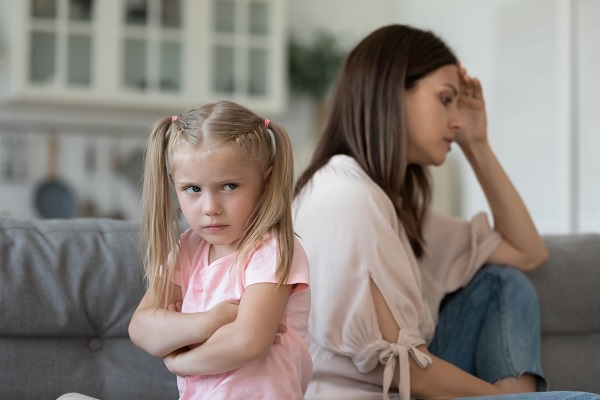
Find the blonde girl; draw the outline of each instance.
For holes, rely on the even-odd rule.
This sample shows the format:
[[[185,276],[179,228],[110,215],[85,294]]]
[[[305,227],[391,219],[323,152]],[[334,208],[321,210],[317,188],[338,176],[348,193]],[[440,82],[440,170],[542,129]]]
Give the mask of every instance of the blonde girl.
[[[167,368],[178,376],[180,399],[259,398],[263,399],[302,398],[313,368],[308,348],[307,321],[310,307],[309,276],[307,258],[293,231],[291,212],[293,161],[290,140],[282,127],[235,103],[224,101],[189,110],[179,115],[163,118],[155,123],[147,144],[143,196],[142,233],[148,289],[132,318],[129,329],[132,342],[150,354],[164,358]],[[190,228],[180,235],[178,208]]]

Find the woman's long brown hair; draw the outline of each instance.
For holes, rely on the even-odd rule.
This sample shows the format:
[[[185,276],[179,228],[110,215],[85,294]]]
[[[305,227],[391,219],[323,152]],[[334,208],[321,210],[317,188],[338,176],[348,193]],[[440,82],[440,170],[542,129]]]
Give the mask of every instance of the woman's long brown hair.
[[[296,184],[294,195],[298,195],[309,182],[312,176],[335,155],[344,154],[353,157],[375,183],[383,189],[393,203],[398,217],[405,229],[416,256],[421,257],[424,252],[424,240],[421,227],[431,200],[431,188],[429,174],[424,166],[407,163],[407,140],[404,101],[405,90],[414,86],[418,80],[443,66],[456,63],[457,59],[448,46],[432,33],[402,25],[391,25],[376,30],[357,45],[345,60],[335,85],[330,102],[327,116],[311,162]]]

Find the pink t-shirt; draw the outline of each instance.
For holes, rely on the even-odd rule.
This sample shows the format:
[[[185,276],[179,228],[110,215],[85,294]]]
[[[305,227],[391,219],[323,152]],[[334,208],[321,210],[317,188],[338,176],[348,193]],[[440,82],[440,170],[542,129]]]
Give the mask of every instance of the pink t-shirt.
[[[235,370],[223,374],[182,377],[178,377],[178,386],[181,399],[303,399],[312,371],[312,360],[309,352],[308,319],[310,307],[309,268],[306,255],[299,241],[295,239],[293,258],[287,284],[298,284],[292,291],[281,322],[287,326],[287,332],[281,334],[281,342],[273,345],[265,356]],[[243,272],[236,267],[232,268],[235,253],[208,264],[210,245],[190,229],[182,234],[180,241],[181,256],[179,269],[175,273],[174,282],[181,286],[183,295],[182,312],[202,312],[207,311],[217,304],[225,300],[240,300],[246,288],[250,285],[258,283],[277,283],[279,278],[276,274],[277,242],[274,237],[270,237],[257,249],[248,262]]]

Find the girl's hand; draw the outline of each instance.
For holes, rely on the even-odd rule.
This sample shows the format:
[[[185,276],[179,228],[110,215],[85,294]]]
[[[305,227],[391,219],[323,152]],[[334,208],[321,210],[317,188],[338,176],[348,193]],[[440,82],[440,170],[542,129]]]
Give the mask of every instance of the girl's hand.
[[[277,332],[274,338],[273,344],[277,344],[281,343],[281,334],[287,332],[287,327],[285,326],[286,325],[280,324],[278,328]]]
[[[180,348],[182,349],[178,349],[163,357],[163,361],[165,365],[170,372],[174,374],[179,375],[177,371],[177,366],[176,359],[177,361],[177,356],[189,350],[188,348]]]
[[[177,312],[181,312],[181,309],[182,303],[178,301],[176,302],[171,304],[166,308],[170,311]]]
[[[216,305],[208,311],[213,319],[215,323],[215,330],[219,328],[224,325],[228,324],[234,321],[237,317],[239,305],[239,301],[235,300],[226,300]]]
[[[482,85],[478,79],[468,75],[467,70],[461,66],[459,61],[457,65],[460,83],[460,96],[458,105],[464,125],[462,131],[457,134],[457,141],[461,147],[468,144],[487,140],[487,121],[485,103],[483,96]]]

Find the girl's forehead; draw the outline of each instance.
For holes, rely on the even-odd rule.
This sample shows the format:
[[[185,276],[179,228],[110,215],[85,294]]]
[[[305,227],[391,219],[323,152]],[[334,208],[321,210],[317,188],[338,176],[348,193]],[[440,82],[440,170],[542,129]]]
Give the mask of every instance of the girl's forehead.
[[[228,145],[205,147],[200,146],[196,148],[184,145],[180,145],[174,149],[171,155],[171,167],[175,169],[178,164],[193,161],[225,161],[240,164],[254,164],[259,165],[258,160],[254,159],[249,151],[240,146],[228,144]]]

